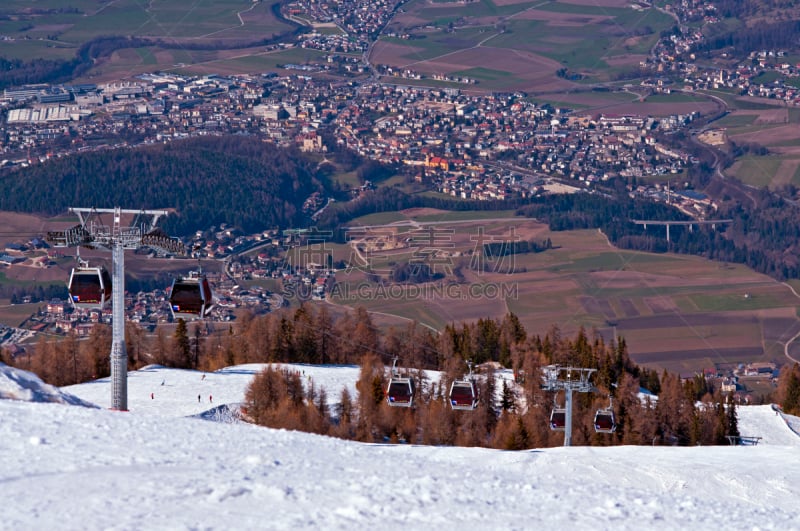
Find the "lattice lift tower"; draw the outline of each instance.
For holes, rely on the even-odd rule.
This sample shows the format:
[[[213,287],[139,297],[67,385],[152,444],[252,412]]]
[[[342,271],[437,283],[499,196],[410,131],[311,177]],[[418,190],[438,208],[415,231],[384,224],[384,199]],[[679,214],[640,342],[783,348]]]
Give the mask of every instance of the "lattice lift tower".
[[[565,390],[565,403],[564,446],[571,446],[572,424],[572,392],[591,392],[595,390],[594,386],[589,382],[592,373],[596,372],[596,369],[571,367],[564,367],[556,365],[543,366],[543,390],[554,391]]]
[[[111,393],[111,409],[123,411],[127,411],[127,355],[125,343],[124,283],[124,251],[145,246],[154,248],[165,253],[182,254],[186,251],[179,239],[169,237],[161,230],[156,228],[157,219],[168,214],[167,210],[124,210],[118,207],[113,209],[79,208],[70,207],[69,211],[77,214],[80,223],[64,231],[48,232],[46,239],[56,247],[83,247],[108,250],[112,251],[112,341],[110,361],[112,388]],[[113,213],[113,226],[103,225],[99,218],[98,213]],[[121,223],[122,214],[134,214],[132,225],[124,228]]]

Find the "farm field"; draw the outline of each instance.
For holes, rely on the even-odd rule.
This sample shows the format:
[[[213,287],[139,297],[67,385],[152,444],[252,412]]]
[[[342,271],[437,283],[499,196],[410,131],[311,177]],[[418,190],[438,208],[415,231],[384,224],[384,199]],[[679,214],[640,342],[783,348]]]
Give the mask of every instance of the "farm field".
[[[655,43],[660,32],[671,25],[673,19],[653,8],[636,9],[615,0],[570,3],[549,1],[544,2],[489,0],[468,3],[415,1],[405,4],[403,11],[394,17],[387,30],[395,35],[408,35],[410,38],[382,37],[372,51],[371,59],[373,63],[411,69],[421,73],[463,76],[474,78],[481,89],[515,89],[533,92],[563,92],[581,82],[603,82],[637,66]]]
[[[758,109],[748,108],[754,105],[751,100],[744,100],[745,108],[735,110],[713,124],[725,129],[728,139],[738,144],[753,144],[767,148],[769,153],[765,155],[757,155],[749,154],[739,158],[725,172],[750,185],[775,190],[790,184],[796,186],[800,185],[800,115],[796,109],[767,106]],[[733,104],[743,103],[738,100],[733,100]]]
[[[789,287],[737,264],[723,264],[691,256],[623,251],[610,247],[604,236],[596,231],[552,232],[545,226],[527,218],[477,220],[438,224],[434,230],[441,232],[440,243],[452,256],[431,263],[431,268],[444,274],[440,280],[425,284],[394,284],[388,281],[388,271],[397,264],[413,260],[419,249],[414,247],[370,254],[372,270],[364,266],[336,274],[338,288],[330,302],[351,307],[362,305],[372,311],[418,320],[423,324],[440,331],[448,323],[490,317],[499,318],[509,311],[516,313],[530,333],[542,334],[555,324],[567,335],[584,326],[609,340],[616,334],[624,338],[634,359],[641,364],[690,374],[707,366],[727,366],[750,361],[784,360],[783,345],[800,331],[796,309],[798,300]],[[469,268],[477,259],[475,241],[479,236],[493,242],[513,238],[537,241],[552,240],[553,248],[544,252],[486,259],[488,263],[483,272]],[[420,223],[437,217],[432,213],[422,216],[417,212],[395,212],[392,223],[415,217]],[[367,279],[370,271],[384,279],[382,284]],[[374,224],[376,217],[366,217],[363,224]],[[459,269],[463,278],[459,281],[454,270]]]
[[[39,0],[33,9],[30,1],[6,0],[0,9],[0,34],[9,38],[0,41],[0,57],[30,61],[37,58],[71,60],[82,45],[98,37],[113,35],[148,38],[162,41],[169,46],[156,45],[140,49],[126,48],[98,61],[84,78],[95,81],[119,79],[142,72],[160,70],[167,71],[179,64],[187,65],[229,59],[232,51],[240,55],[263,52],[263,47],[246,51],[243,43],[256,42],[293,29],[293,27],[277,19],[270,8],[274,2],[252,2],[244,0],[199,0],[191,3],[179,0],[167,0],[156,2],[140,2],[136,0],[95,1],[77,0],[66,6],[57,0]]]

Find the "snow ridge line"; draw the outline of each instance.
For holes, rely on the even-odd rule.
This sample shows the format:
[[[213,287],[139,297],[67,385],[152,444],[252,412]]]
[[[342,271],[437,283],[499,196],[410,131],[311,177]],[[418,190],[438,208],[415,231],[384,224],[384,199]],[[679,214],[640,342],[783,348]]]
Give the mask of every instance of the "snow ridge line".
[[[778,412],[780,417],[784,422],[790,431],[799,437],[800,437],[800,426],[796,429],[778,405],[772,403],[772,409]]]

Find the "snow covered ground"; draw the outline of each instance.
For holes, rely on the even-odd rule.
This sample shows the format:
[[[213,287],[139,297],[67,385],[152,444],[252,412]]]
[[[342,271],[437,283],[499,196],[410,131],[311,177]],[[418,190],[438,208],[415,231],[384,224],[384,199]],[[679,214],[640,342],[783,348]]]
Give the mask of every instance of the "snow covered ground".
[[[514,452],[469,448],[369,445],[242,424],[221,424],[188,417],[224,402],[240,402],[255,365],[206,374],[153,367],[130,374],[128,413],[51,403],[0,400],[0,495],[4,501],[0,529],[359,529],[374,525],[384,529],[691,529],[722,526],[737,529],[800,529],[800,440],[768,406],[739,409],[742,434],[764,437],[759,447],[668,447],[559,448]],[[342,385],[353,386],[358,372],[355,367],[329,368],[296,366],[337,397]],[[67,388],[67,392],[106,408],[110,386],[106,380]],[[0,378],[0,397],[16,395],[17,378]],[[0,375],[11,370],[0,364]]]

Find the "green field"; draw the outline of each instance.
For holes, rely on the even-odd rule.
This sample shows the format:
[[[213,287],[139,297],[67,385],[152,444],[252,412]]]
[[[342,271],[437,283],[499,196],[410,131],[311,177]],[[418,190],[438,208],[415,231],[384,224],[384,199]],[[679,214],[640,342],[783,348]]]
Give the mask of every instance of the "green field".
[[[350,226],[361,225],[375,225],[386,224],[407,219],[404,215],[399,212],[385,212],[381,213],[378,213],[366,215],[352,220],[349,224]]]
[[[593,108],[595,105],[582,104],[570,102],[561,101],[554,99],[545,99],[535,98],[535,103],[541,105],[548,104],[557,109],[566,109],[575,110],[579,111]]]
[[[587,69],[596,70],[608,66],[604,59],[610,56],[647,53],[657,39],[660,31],[667,28],[674,22],[672,18],[654,9],[639,11],[628,8],[619,8],[551,2],[535,6],[536,10],[574,15],[579,20],[581,16],[592,16],[609,17],[610,24],[600,23],[590,23],[573,26],[560,26],[544,24],[539,21],[524,21],[538,23],[536,27],[535,40],[539,42],[536,51],[559,62],[572,69]],[[563,43],[568,40],[574,40],[567,46],[553,46],[554,43]],[[638,33],[638,38],[631,40],[628,39]]]
[[[431,212],[435,209],[426,209],[419,213],[413,210],[407,213],[395,211],[371,214],[357,218],[351,221],[349,225],[373,225],[386,224],[404,220],[414,220],[420,222],[441,222],[446,221],[455,222],[459,222],[472,220],[479,221],[490,219],[515,219],[515,210],[485,211],[445,211]]]
[[[37,0],[33,11],[29,0],[5,0],[0,8],[0,33],[8,39],[0,42],[0,57],[29,61],[38,58],[69,60],[73,58],[81,45],[101,36],[122,36],[145,37],[175,42],[190,39],[193,47],[206,41],[209,45],[209,52],[216,48],[215,44],[234,41],[238,43],[255,42],[271,35],[287,31],[291,27],[276,19],[270,10],[271,2],[251,2],[243,0],[161,0],[157,2],[144,2],[137,0],[117,0],[109,2],[77,0],[66,3],[56,0]],[[172,49],[166,54],[156,54],[154,48],[140,48],[132,55],[123,54],[122,65],[113,64],[116,57],[104,62],[102,73],[156,70],[160,66],[171,67],[174,63],[200,61],[195,56],[197,52],[186,49]]]
[[[415,2],[413,10],[417,14],[426,20],[435,21],[442,19],[457,19],[462,18],[502,16],[512,15],[526,9],[527,9],[542,2],[524,2],[500,6],[489,0],[481,0],[477,2],[470,2],[465,4],[453,2],[451,6],[447,6],[423,7],[419,9],[420,5],[425,6],[425,2],[421,1]]]
[[[265,52],[261,49],[254,49],[250,55],[241,55],[234,58],[200,60],[187,56],[186,60],[176,62],[176,66],[164,69],[167,70],[189,75],[201,74],[211,72],[226,72],[230,70],[237,71],[262,72],[280,68],[287,64],[307,64],[320,63],[326,54],[318,50],[299,48],[293,48],[272,52]]]
[[[773,293],[760,293],[754,296],[747,292],[740,292],[733,293],[705,294],[693,295],[689,297],[698,310],[703,311],[715,312],[720,311],[743,311],[785,307],[794,303],[791,293],[783,292],[777,294]]]
[[[459,30],[452,34],[427,31],[423,33],[416,34],[416,38],[410,41],[393,37],[381,37],[381,41],[408,47],[409,51],[403,56],[410,61],[422,61],[467,48],[471,48],[492,34],[491,28],[470,28]]]
[[[707,98],[695,96],[691,94],[682,92],[673,92],[669,94],[659,93],[648,96],[646,101],[649,103],[705,103],[709,100],[705,99]]]
[[[472,78],[481,81],[487,81],[506,80],[513,75],[509,72],[480,67],[477,67],[454,72],[450,75]]]
[[[326,26],[314,25],[314,31],[322,35],[343,35],[346,33],[337,26]]]
[[[152,52],[152,50],[148,48],[138,48],[134,51],[139,55],[143,64],[149,65],[153,65],[157,64],[156,58]]]
[[[772,71],[768,71],[760,74],[752,79],[752,82],[758,84],[769,84],[773,83],[777,80],[783,78],[779,72]]]
[[[757,187],[768,187],[772,182],[774,177],[783,161],[782,157],[772,156],[747,156],[739,159],[738,164],[734,175],[744,183]]]
[[[338,172],[334,174],[333,179],[340,183],[340,184],[349,186],[351,188],[357,188],[362,184],[360,180],[357,175],[357,171],[352,171],[350,172]]]
[[[515,210],[502,210],[500,211],[445,211],[436,214],[420,215],[413,215],[407,216],[411,219],[422,222],[457,221],[474,220],[478,221],[488,219],[515,218]]]
[[[552,1],[511,3],[501,6],[489,0],[448,5],[432,4],[420,0],[405,5],[404,9],[417,20],[424,21],[411,28],[412,40],[384,37],[382,41],[406,48],[408,52],[402,56],[409,61],[423,61],[445,56],[442,60],[446,62],[446,54],[481,46],[534,53],[555,60],[570,70],[595,80],[611,80],[617,74],[628,70],[637,63],[626,56],[648,53],[658,38],[659,34],[674,23],[673,19],[655,9],[610,8],[601,6],[570,4]],[[473,68],[458,70],[454,74],[477,78],[489,88],[501,87],[503,83],[510,83],[508,76],[488,65],[477,65]],[[410,31],[407,27],[398,24],[397,30]]]
[[[758,117],[757,114],[729,114],[714,122],[714,126],[733,128],[739,128],[749,126],[751,126]]]
[[[701,94],[709,94],[724,100],[728,106],[730,111],[739,110],[764,110],[773,109],[777,106],[742,99],[738,94],[733,93],[731,89],[715,89],[713,90],[698,90],[697,92]]]

